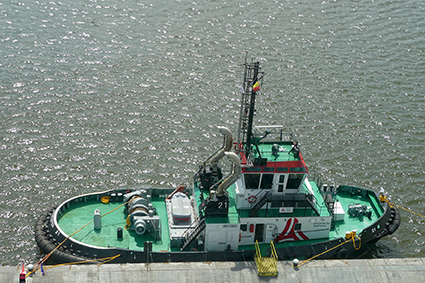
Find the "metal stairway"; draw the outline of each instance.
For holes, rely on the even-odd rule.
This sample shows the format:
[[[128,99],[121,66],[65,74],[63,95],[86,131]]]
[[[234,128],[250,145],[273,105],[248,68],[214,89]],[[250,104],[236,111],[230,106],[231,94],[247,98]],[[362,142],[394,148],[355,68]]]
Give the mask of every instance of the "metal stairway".
[[[259,201],[256,202],[254,206],[250,209],[249,214],[250,218],[251,217],[255,216],[258,211],[268,202],[268,196],[270,192],[268,191],[266,191],[261,197]]]
[[[271,256],[269,257],[262,257],[260,247],[258,242],[257,240],[255,244],[256,252],[255,257],[255,261],[257,268],[257,274],[260,276],[277,276],[278,274],[277,264],[278,260],[278,256],[277,252],[273,243],[273,241],[270,242],[270,246]]]
[[[159,221],[152,221],[152,228],[154,229],[150,230],[150,234],[156,239],[161,239],[161,222]]]
[[[181,251],[182,251],[191,244],[194,239],[205,229],[206,225],[205,218],[202,218],[198,223],[198,224],[194,229],[189,232],[190,227],[185,233],[187,234],[185,235],[183,243],[181,247]]]
[[[310,198],[311,197],[307,196],[306,199],[315,213],[316,213],[317,216],[320,216],[320,213],[313,202]],[[314,195],[312,195],[310,196],[314,198]]]

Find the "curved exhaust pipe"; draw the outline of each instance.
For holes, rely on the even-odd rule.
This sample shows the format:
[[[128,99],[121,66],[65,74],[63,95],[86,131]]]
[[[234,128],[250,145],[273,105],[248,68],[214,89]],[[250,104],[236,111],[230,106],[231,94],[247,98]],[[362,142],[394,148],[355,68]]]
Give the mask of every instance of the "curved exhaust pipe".
[[[232,133],[227,127],[219,126],[218,125],[218,129],[222,134],[227,136],[227,139],[226,144],[224,148],[226,152],[229,152],[231,150],[233,142],[233,137]]]
[[[239,156],[232,152],[225,152],[224,154],[229,160],[233,162],[232,171],[232,172],[218,187],[216,191],[216,195],[218,196],[222,196],[226,190],[240,178],[242,172],[240,163],[240,159]]]
[[[226,136],[225,145],[210,158],[210,164],[214,164],[215,163],[223,157],[225,156],[225,152],[227,152],[231,150],[233,142],[233,136],[231,132],[227,127],[219,126],[218,127],[219,132]]]

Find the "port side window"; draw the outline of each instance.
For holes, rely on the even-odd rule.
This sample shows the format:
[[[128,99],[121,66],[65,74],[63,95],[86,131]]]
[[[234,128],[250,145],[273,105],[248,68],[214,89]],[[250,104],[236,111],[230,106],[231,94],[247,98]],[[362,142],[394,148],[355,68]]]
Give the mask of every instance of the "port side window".
[[[296,223],[294,226],[294,231],[300,231],[301,229],[301,225],[303,224],[299,223]]]
[[[245,184],[246,189],[248,189],[253,190],[258,189],[260,180],[261,174],[244,174]]]
[[[263,174],[262,177],[261,185],[260,189],[270,189],[272,188],[273,180],[274,175],[272,174]]]
[[[299,188],[301,183],[303,179],[304,174],[289,174],[287,185],[286,189],[291,190],[295,190]]]
[[[241,224],[240,226],[240,230],[244,232],[248,231],[247,230],[247,224]]]

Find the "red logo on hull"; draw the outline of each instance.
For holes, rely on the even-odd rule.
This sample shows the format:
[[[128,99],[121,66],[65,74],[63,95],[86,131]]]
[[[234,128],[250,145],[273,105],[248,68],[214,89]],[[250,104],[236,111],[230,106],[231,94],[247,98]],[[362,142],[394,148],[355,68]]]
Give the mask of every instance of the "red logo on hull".
[[[274,241],[275,243],[278,242],[293,241],[306,240],[310,239],[301,231],[295,231],[295,226],[298,222],[297,218],[290,218],[287,222],[282,232]]]

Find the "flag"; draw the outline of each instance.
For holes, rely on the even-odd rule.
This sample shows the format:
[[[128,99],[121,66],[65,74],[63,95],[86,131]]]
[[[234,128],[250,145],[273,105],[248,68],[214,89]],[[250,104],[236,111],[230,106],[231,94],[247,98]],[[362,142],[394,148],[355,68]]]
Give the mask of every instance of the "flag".
[[[253,91],[256,92],[260,90],[260,85],[258,80],[257,79],[253,85]]]

